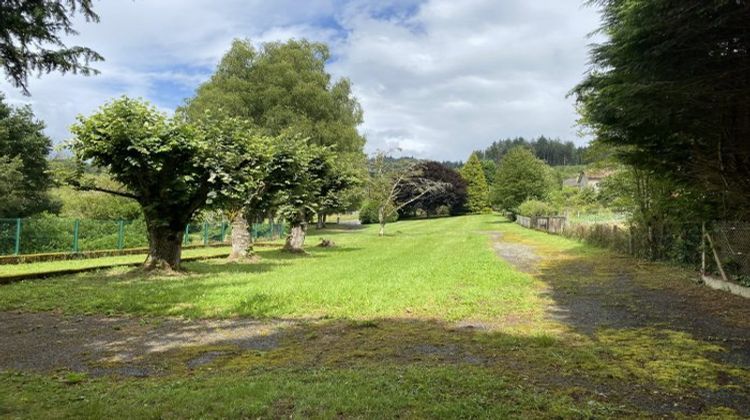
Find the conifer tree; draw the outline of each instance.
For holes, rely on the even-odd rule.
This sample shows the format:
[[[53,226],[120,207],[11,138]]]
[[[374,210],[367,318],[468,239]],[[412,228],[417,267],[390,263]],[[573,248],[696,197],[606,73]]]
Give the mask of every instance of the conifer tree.
[[[486,212],[490,210],[489,195],[489,188],[481,162],[476,153],[473,153],[460,171],[462,176],[467,183],[467,207],[470,212],[477,213]]]

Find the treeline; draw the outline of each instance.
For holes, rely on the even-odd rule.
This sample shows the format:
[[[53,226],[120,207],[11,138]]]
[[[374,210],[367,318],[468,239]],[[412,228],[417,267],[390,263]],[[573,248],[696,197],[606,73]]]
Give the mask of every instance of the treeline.
[[[591,53],[592,68],[588,75],[573,91],[583,121],[596,137],[594,145],[598,153],[624,165],[627,175],[620,196],[633,208],[632,225],[642,234],[655,257],[670,256],[674,244],[687,244],[693,248],[689,255],[698,256],[701,222],[750,220],[750,76],[750,36],[747,29],[750,18],[750,3],[746,0],[686,0],[678,2],[663,0],[631,2],[625,8],[620,0],[601,0],[596,2],[604,15],[601,33],[607,33],[607,40],[593,46]]]
[[[484,150],[476,151],[478,157],[482,160],[489,160],[497,163],[512,149],[516,147],[525,147],[533,151],[534,155],[548,164],[552,166],[579,165],[586,163],[585,154],[587,148],[576,146],[573,142],[569,141],[564,142],[559,139],[551,139],[543,136],[537,138],[527,139],[523,137],[510,138],[496,141]]]

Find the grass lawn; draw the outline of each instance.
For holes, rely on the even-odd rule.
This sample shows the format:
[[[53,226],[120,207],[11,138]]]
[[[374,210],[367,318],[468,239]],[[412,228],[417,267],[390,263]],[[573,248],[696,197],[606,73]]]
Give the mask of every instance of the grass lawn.
[[[62,270],[88,268],[105,267],[113,265],[144,262],[147,254],[138,254],[136,255],[127,255],[96,258],[27,263],[0,265],[0,277],[8,275],[33,274],[38,274],[42,275],[46,273]],[[224,254],[230,251],[230,247],[210,247],[206,248],[195,248],[183,250],[182,258],[193,257],[207,257]]]
[[[378,238],[375,227],[336,229],[313,233],[307,240],[309,256],[294,256],[260,248],[258,262],[238,265],[212,260],[186,263],[189,275],[148,279],[128,269],[119,268],[39,281],[27,281],[0,287],[0,312],[31,320],[7,330],[8,337],[0,337],[0,417],[176,418],[189,417],[444,418],[635,417],[673,415],[740,418],[748,414],[750,375],[742,358],[743,342],[717,342],[684,317],[682,306],[659,300],[668,297],[691,311],[711,313],[711,334],[741,335],[749,329],[746,303],[695,286],[686,280],[689,273],[656,264],[639,263],[573,241],[523,229],[491,215],[393,223],[387,227],[388,237]],[[74,336],[88,346],[78,359],[53,370],[36,368],[21,358],[3,357],[3,345],[46,329],[41,319],[69,320],[71,327],[50,327],[55,331],[88,323],[100,326],[93,338]],[[237,343],[230,336],[189,345],[176,345],[198,328],[227,328],[256,319],[261,332],[249,342]],[[505,251],[536,257],[534,270],[525,273],[497,256]],[[121,353],[129,344],[138,350],[133,357],[103,357]],[[338,246],[328,249],[314,247],[323,238],[332,239]],[[42,346],[38,358],[55,352]],[[147,335],[149,345],[135,345]],[[149,374],[132,375],[136,367]],[[511,245],[499,250],[498,240]]]
[[[221,260],[184,263],[190,275],[177,278],[143,278],[128,267],[39,281],[29,281],[2,288],[1,310],[58,310],[69,314],[104,313],[109,315],[182,316],[191,318],[244,316],[258,318],[280,317],[368,319],[378,317],[413,317],[452,320],[472,318],[490,320],[509,314],[541,314],[534,279],[499,262],[488,246],[489,238],[478,231],[491,228],[490,218],[477,217],[393,224],[388,237],[378,239],[374,229],[332,231],[321,234],[337,243],[336,249],[315,248],[321,235],[311,235],[307,240],[310,256],[288,255],[279,250],[257,249],[262,261],[250,264],[227,264]]]

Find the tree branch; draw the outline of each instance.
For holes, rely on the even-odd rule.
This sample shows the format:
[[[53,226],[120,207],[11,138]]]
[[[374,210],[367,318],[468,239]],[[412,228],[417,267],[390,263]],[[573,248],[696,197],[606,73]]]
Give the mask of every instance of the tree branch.
[[[134,194],[126,192],[113,190],[95,186],[81,185],[77,185],[75,188],[82,191],[91,191],[102,192],[118,196],[133,199],[138,201],[140,197]]]

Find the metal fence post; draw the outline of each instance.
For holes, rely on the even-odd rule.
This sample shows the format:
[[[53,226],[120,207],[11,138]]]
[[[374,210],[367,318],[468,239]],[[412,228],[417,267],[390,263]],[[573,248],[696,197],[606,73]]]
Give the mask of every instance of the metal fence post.
[[[20,245],[21,227],[22,219],[17,217],[16,222],[15,242],[14,247],[14,255],[17,255],[16,256],[20,254]]]
[[[118,231],[117,248],[121,251],[124,247],[124,222],[125,221],[121,220],[118,223]]]
[[[189,245],[190,241],[189,236],[189,230],[190,226],[188,222],[185,227],[183,242],[183,245]]]
[[[79,251],[79,245],[78,240],[79,238],[80,220],[76,219],[74,223],[73,240],[73,245],[72,249],[73,253],[78,253]]]
[[[208,222],[204,222],[203,233],[203,240],[204,246],[208,246],[209,226]]]

